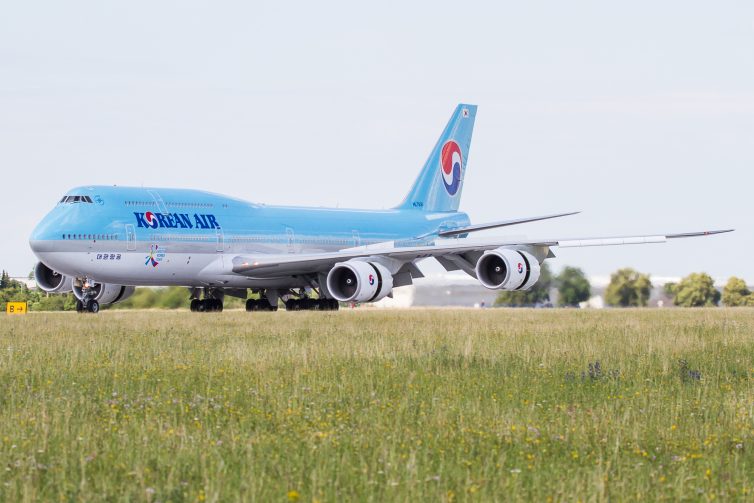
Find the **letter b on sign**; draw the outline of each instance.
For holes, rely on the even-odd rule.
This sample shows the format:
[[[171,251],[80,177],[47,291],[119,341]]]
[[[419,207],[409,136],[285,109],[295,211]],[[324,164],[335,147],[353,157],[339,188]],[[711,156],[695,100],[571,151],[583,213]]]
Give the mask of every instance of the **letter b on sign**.
[[[27,302],[7,302],[6,305],[6,314],[26,314],[27,310]]]

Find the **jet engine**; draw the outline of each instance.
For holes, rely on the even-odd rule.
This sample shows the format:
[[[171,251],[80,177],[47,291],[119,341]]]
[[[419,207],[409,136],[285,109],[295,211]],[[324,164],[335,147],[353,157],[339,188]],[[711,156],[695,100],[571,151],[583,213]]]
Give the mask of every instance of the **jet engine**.
[[[72,278],[64,275],[52,270],[42,262],[38,262],[34,268],[34,276],[38,287],[48,293],[64,293],[72,291]]]
[[[391,293],[393,286],[393,277],[386,267],[378,263],[353,260],[335,264],[328,274],[327,279],[327,289],[334,298],[342,302],[373,302],[383,298]]]
[[[135,291],[135,287],[112,284],[98,283],[93,287],[94,293],[94,297],[90,297],[102,305],[113,304],[124,300],[131,296]],[[73,294],[81,301],[83,297],[81,285],[73,284]]]
[[[503,248],[499,248],[484,253],[477,262],[476,269],[476,275],[481,284],[489,289],[516,290],[528,290],[536,283],[540,275],[540,264],[534,256],[525,251]]]

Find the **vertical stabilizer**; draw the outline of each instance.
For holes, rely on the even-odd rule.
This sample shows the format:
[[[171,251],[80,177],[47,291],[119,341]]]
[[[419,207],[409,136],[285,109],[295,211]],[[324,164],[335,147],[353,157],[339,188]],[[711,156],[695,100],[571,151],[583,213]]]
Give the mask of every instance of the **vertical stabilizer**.
[[[459,103],[415,182],[405,199],[397,208],[404,209],[412,209],[435,212],[446,211],[458,211],[468,159],[477,106]]]

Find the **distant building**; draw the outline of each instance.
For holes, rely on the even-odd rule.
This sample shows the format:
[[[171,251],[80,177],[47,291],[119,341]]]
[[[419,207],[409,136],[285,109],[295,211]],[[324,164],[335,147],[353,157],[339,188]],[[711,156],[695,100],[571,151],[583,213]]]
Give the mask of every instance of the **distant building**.
[[[400,288],[394,290],[394,298],[387,298],[377,303],[375,307],[389,307],[393,308],[412,307],[492,307],[499,292],[490,290],[484,287],[475,279],[462,273],[447,273],[431,275],[414,281],[414,285]],[[672,299],[665,294],[664,287],[666,283],[677,283],[682,279],[675,277],[651,276],[653,287],[648,304],[651,307],[673,307]],[[587,301],[580,304],[580,308],[588,308],[599,309],[606,307],[604,300],[604,294],[610,280],[609,276],[593,276],[589,278],[592,289],[592,297]],[[557,290],[551,289],[550,297],[554,305],[557,301]],[[724,286],[725,281],[719,279],[715,284],[720,290]]]
[[[36,289],[36,281],[32,278],[31,280],[27,277],[10,277],[10,279],[20,282],[24,284],[30,289]]]

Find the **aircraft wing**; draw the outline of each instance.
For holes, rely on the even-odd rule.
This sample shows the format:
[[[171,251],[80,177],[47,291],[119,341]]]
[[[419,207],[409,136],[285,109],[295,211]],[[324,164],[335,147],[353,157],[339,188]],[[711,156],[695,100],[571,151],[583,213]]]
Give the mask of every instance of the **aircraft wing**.
[[[573,212],[554,214],[532,217],[528,217],[502,221],[479,224],[471,225],[464,227],[438,231],[436,234],[442,237],[446,237],[457,236],[468,233],[521,224],[575,215],[581,212],[577,212]]]
[[[232,269],[234,273],[256,278],[265,278],[325,272],[337,263],[353,259],[369,257],[382,257],[407,262],[423,258],[433,257],[443,263],[443,259],[452,260],[465,254],[474,253],[481,255],[484,251],[506,246],[556,247],[560,248],[661,243],[671,239],[704,236],[729,232],[734,229],[671,234],[586,238],[548,239],[516,239],[496,238],[474,239],[469,238],[441,240],[417,246],[405,246],[398,242],[387,242],[329,252],[305,254],[261,254],[253,256],[237,256],[232,259]]]

